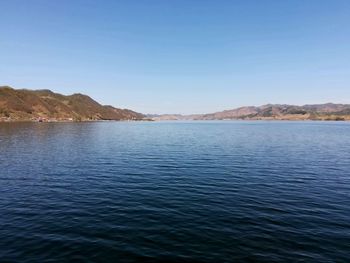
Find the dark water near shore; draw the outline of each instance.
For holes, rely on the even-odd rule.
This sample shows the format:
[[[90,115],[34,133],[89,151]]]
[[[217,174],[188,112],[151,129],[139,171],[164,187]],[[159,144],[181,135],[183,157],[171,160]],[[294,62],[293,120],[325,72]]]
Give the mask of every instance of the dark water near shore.
[[[0,123],[0,262],[228,262],[350,262],[350,123],[331,122],[116,122],[97,123]]]

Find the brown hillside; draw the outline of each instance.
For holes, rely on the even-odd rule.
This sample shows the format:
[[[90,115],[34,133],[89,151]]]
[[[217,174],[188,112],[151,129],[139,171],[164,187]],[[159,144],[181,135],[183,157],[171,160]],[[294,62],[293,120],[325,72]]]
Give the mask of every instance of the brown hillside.
[[[142,114],[126,109],[120,109],[109,106],[104,106],[95,101],[88,96],[81,94],[75,94],[67,96],[53,92],[49,90],[17,90],[10,87],[0,87],[0,118],[3,120],[33,120],[40,119],[63,120],[131,120],[144,118]]]

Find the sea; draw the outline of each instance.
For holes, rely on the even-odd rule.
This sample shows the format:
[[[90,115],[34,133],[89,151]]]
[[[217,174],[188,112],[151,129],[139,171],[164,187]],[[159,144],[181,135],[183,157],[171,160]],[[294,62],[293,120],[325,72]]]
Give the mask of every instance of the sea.
[[[92,122],[70,123],[0,123],[0,262],[219,262],[350,262],[350,122],[289,121],[161,121],[157,122]]]

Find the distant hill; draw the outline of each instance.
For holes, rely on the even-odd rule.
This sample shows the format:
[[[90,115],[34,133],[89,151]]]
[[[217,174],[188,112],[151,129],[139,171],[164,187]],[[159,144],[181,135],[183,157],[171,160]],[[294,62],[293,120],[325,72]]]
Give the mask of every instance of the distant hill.
[[[102,105],[90,98],[89,96],[81,94],[75,94],[67,96],[53,92],[49,90],[19,90],[4,86],[0,87],[0,120],[54,120],[58,121],[67,120],[83,121],[92,120],[131,120],[142,119],[145,115],[126,109],[120,109],[109,106]]]
[[[142,119],[163,120],[227,120],[236,119],[259,120],[350,120],[350,104],[335,104],[331,103],[299,106],[294,105],[274,104],[269,104],[257,107],[253,106],[242,107],[224,111],[206,114],[185,115],[175,114],[153,115],[145,115],[126,109],[121,109],[103,105],[100,104],[88,96],[79,93],[67,96],[53,92],[49,90],[32,90],[16,89],[6,86],[0,86],[0,121],[18,121],[35,120],[62,121],[70,120],[75,121],[102,120],[138,120]]]
[[[206,114],[190,115],[161,115],[153,117],[154,120],[190,120],[188,119],[197,120],[229,120],[235,119],[258,120],[350,120],[350,104],[338,104],[328,103],[326,104],[321,104],[297,106],[293,105],[270,104],[257,107],[253,106],[242,107],[230,110]]]

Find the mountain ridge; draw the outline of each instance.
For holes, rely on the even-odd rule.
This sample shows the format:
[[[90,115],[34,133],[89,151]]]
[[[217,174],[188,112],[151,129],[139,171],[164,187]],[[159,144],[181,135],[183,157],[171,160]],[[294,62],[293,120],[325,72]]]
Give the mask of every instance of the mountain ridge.
[[[0,121],[82,121],[105,120],[213,120],[338,120],[350,120],[350,104],[337,104],[333,103],[296,105],[282,104],[267,104],[259,106],[245,106],[211,113],[186,115],[176,114],[160,114],[162,115],[150,114],[146,115],[127,109],[116,108],[110,105],[102,105],[85,94],[80,93],[76,93],[69,95],[63,95],[47,89],[32,90],[24,89],[14,89],[8,86],[0,86]]]
[[[88,96],[80,93],[75,93],[71,95],[63,95],[47,89],[34,90],[22,89],[14,89],[8,86],[0,86],[0,120],[5,121],[80,121],[103,120],[136,120],[143,119],[145,115],[126,109],[121,109],[108,105],[102,105]]]
[[[306,104],[301,106],[285,104],[267,104],[259,106],[246,106],[233,109],[225,110],[212,113],[189,115],[169,114],[154,116],[148,116],[155,120],[338,120],[336,121],[345,120],[350,120],[350,104],[344,104],[326,103],[324,104]]]

